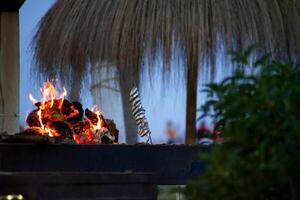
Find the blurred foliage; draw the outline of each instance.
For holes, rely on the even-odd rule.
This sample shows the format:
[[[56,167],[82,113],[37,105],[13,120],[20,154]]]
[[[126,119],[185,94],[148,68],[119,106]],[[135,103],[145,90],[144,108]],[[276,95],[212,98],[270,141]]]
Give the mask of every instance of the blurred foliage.
[[[187,199],[228,199],[232,200],[239,199],[247,200],[274,199],[300,199],[300,66],[292,63],[275,61],[267,56],[257,60],[252,60],[253,46],[245,51],[232,54],[234,60],[237,65],[232,76],[225,78],[222,82],[208,84],[205,90],[209,99],[201,110],[205,113],[204,116],[209,116],[213,118],[222,132],[225,142],[212,147],[211,151],[201,156],[208,164],[207,171],[196,179],[190,182],[184,190]]]

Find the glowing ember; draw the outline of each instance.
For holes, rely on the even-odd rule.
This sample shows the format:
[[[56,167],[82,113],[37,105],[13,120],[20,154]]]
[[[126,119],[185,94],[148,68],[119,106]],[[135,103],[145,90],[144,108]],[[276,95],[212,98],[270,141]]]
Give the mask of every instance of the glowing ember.
[[[91,110],[87,109],[84,112],[82,106],[79,102],[72,102],[72,103],[65,99],[67,92],[64,87],[60,94],[55,88],[52,82],[46,81],[40,90],[42,95],[41,101],[39,103],[30,93],[29,98],[34,105],[38,107],[27,116],[26,120],[27,126],[33,130],[35,134],[44,135],[44,136],[61,138],[65,139],[68,138],[79,144],[83,144],[104,143],[111,143],[116,142],[118,133],[117,129],[113,125],[115,134],[112,134],[107,127],[105,120],[98,106],[93,106]],[[84,113],[87,118],[84,118]]]

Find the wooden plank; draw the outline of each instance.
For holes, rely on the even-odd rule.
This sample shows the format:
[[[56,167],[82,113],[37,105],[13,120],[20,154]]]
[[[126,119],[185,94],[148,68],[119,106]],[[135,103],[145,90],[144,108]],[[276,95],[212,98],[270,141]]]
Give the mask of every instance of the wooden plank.
[[[205,169],[205,164],[197,158],[200,154],[209,148],[198,145],[66,145],[44,145],[22,144],[0,144],[0,171],[13,172],[45,172],[49,171],[68,172],[122,172],[127,171],[148,173],[152,173],[156,175],[158,179],[158,184],[165,185],[176,185],[185,184],[187,180],[194,177],[198,174],[202,173]]]
[[[19,132],[19,115],[18,117],[19,109],[19,81],[20,77],[19,72],[19,16],[18,12],[2,12],[0,16],[1,16],[1,22],[0,45],[0,73],[1,97],[3,102],[2,109],[3,113],[1,113],[0,119],[2,119],[2,131],[1,132],[5,131],[10,134]]]

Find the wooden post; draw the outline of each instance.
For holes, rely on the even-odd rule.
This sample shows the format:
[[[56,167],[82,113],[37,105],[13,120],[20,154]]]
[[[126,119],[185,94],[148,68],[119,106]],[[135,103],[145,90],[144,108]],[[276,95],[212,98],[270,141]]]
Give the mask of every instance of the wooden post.
[[[132,114],[131,108],[131,104],[129,100],[130,96],[130,92],[134,85],[134,81],[135,83],[139,83],[139,80],[138,76],[136,77],[130,77],[133,79],[120,78],[119,80],[120,82],[119,83],[121,91],[122,101],[123,110],[124,122],[126,137],[126,143],[129,144],[136,144],[137,140],[137,127],[136,123]],[[139,72],[135,73],[138,74],[138,73]]]
[[[1,25],[0,34],[0,90],[0,97],[2,102],[0,106],[2,107],[0,115],[0,130],[1,132],[5,131],[9,134],[13,134],[19,132],[19,81],[20,77],[19,72],[20,72],[19,67],[20,62],[19,59],[19,15],[18,11],[21,6],[24,2],[23,0],[4,0],[0,2],[0,21]]]
[[[196,120],[197,100],[197,92],[198,72],[198,59],[196,58],[189,58],[188,61],[187,82],[187,87],[186,108],[186,134],[185,143],[188,144],[195,144],[196,140]]]

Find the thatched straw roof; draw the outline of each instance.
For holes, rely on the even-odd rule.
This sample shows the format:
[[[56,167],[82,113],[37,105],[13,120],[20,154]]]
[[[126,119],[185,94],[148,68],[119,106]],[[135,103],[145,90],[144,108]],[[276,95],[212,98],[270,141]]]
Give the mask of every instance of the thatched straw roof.
[[[187,113],[186,120],[187,144],[195,141],[195,128],[198,67],[207,67],[211,70],[203,70],[213,75],[217,58],[225,58],[225,53],[217,56],[221,48],[223,52],[245,48],[253,44],[258,46],[261,54],[270,53],[273,57],[295,61],[300,59],[300,0],[58,0],[42,19],[34,39],[35,59],[37,63],[35,71],[38,75],[53,76],[59,77],[65,84],[72,85],[74,91],[78,91],[84,78],[89,74],[90,66],[96,67],[115,66],[121,79],[123,105],[129,105],[128,98],[128,88],[132,86],[132,82],[138,80],[138,75],[145,61],[154,66],[154,62],[162,58],[163,64],[163,75],[168,75],[171,69],[175,71],[187,70],[188,87],[187,94]],[[179,57],[184,64],[176,66],[170,66],[171,60]],[[124,118],[128,120],[130,109],[124,111]]]
[[[117,66],[120,72],[133,73],[137,69],[142,66],[145,59],[152,61],[160,54],[163,58],[165,72],[170,69],[169,64],[175,49],[180,52],[187,65],[195,62],[199,63],[204,60],[209,61],[213,69],[217,50],[222,47],[226,51],[246,47],[252,44],[257,44],[263,52],[271,52],[274,57],[285,59],[299,59],[300,51],[300,0],[142,0],[58,0],[55,4],[42,19],[34,39],[34,46],[37,72],[47,76],[58,75],[65,81],[71,75],[78,80],[87,75],[88,65],[106,66],[104,64]]]

